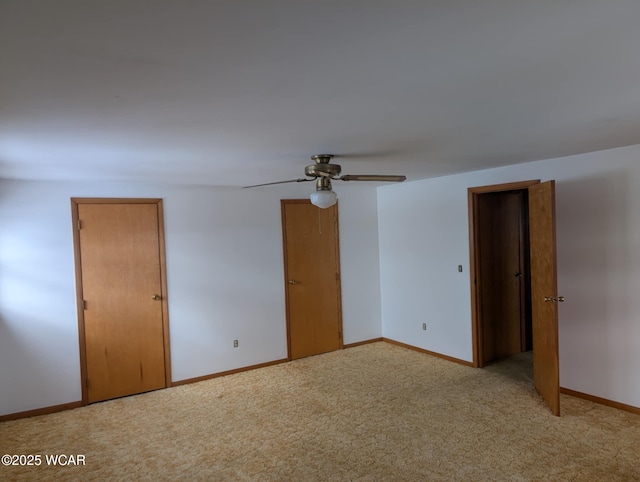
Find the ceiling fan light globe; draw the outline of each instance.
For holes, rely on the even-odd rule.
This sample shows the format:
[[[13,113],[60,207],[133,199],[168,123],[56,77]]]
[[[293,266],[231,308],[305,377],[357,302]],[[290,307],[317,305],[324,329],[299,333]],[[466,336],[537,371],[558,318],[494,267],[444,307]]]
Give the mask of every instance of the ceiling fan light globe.
[[[337,202],[337,197],[336,193],[330,190],[320,190],[313,192],[310,196],[310,200],[312,204],[322,209],[328,208],[333,205]]]

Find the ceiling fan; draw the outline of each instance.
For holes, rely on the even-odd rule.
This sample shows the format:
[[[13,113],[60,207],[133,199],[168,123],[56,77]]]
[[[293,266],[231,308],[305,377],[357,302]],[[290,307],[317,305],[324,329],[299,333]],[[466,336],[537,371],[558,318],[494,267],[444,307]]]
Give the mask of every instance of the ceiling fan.
[[[341,170],[341,165],[330,163],[331,159],[336,156],[329,154],[319,154],[311,157],[315,164],[305,166],[305,175],[309,178],[303,178],[246,186],[243,188],[250,188],[277,184],[297,182],[316,181],[316,191],[310,195],[311,203],[321,208],[327,208],[335,204],[337,200],[337,195],[332,190],[331,180],[350,181],[372,181],[395,182],[402,182],[406,180],[406,176],[400,175],[344,175],[340,176]]]

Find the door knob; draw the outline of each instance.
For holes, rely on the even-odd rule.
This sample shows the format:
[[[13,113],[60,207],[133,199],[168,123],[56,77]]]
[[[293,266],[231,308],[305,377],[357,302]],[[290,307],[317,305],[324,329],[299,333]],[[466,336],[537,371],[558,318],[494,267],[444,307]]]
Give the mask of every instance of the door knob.
[[[154,294],[152,298],[154,300],[160,300],[161,298],[161,296],[157,294]]]
[[[545,297],[544,300],[546,302],[553,302],[555,303],[560,302],[564,302],[565,300],[566,299],[562,296],[557,296],[559,297]]]
[[[289,284],[292,285],[298,284],[297,283],[297,281],[293,279],[291,279],[290,281],[289,279]]]
[[[520,278],[522,275],[522,273],[518,272],[517,271],[514,275],[515,277]]]

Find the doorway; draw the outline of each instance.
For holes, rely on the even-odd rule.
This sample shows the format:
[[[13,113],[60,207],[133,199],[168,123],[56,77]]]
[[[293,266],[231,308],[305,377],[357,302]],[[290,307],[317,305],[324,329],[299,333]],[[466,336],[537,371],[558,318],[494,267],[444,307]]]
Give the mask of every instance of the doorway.
[[[71,198],[74,239],[79,327],[83,404],[91,403],[167,387],[171,384],[166,288],[165,258],[162,199],[121,199]]]
[[[532,349],[531,304],[531,288],[529,246],[528,205],[528,192],[526,189],[495,191],[476,194],[476,231],[476,285],[478,309],[478,358],[480,366]]]
[[[468,189],[469,215],[472,322],[472,342],[474,366],[481,367],[494,360],[531,350],[533,361],[533,377],[535,387],[555,415],[560,415],[559,392],[558,317],[557,303],[565,300],[557,292],[557,269],[555,239],[555,182],[534,180]]]
[[[531,285],[528,207],[528,187],[540,183],[539,179],[519,182],[469,188],[470,254],[473,354],[474,367],[482,367],[493,361],[527,351],[532,349]]]
[[[337,350],[343,348],[338,225],[338,217],[337,204],[326,209],[321,209],[311,204],[309,200],[281,200],[283,235],[286,315],[287,319],[287,336],[289,359],[296,359]]]

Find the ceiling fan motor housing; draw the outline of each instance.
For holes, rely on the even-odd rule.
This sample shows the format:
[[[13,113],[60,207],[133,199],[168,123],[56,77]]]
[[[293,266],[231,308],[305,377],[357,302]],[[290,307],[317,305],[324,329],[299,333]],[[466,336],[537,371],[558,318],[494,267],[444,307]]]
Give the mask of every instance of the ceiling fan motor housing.
[[[336,164],[322,163],[315,164],[309,165],[305,167],[305,175],[311,177],[334,177],[339,175],[341,171],[341,166]]]

